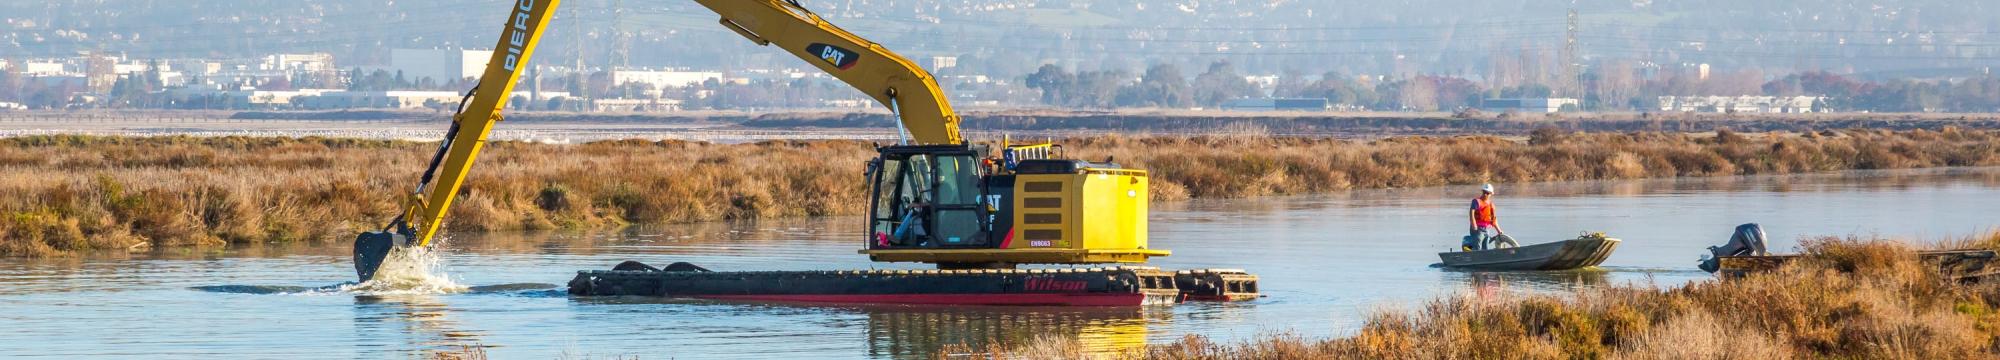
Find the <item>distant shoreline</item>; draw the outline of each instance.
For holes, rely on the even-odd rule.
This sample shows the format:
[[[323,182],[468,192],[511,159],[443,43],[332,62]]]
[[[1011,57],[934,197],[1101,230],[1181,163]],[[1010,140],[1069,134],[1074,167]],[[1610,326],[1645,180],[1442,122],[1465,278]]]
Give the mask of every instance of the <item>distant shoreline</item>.
[[[1107,111],[1014,109],[964,111],[962,125],[969,137],[1070,137],[1115,134],[1175,135],[1251,135],[1364,139],[1413,135],[1483,135],[1524,136],[1540,128],[1593,132],[1710,132],[1721,129],[1743,132],[1799,132],[1853,129],[1915,130],[1972,129],[2000,129],[2000,114],[1876,114],[1872,113],[1792,114],[1636,113],[1480,114],[1363,112],[1246,112],[1175,110],[1129,110]],[[325,111],[105,110],[0,112],[0,137],[43,135],[154,136],[166,135],[227,136],[335,137],[402,140],[425,140],[441,137],[448,112],[371,110]],[[579,142],[625,139],[743,142],[771,140],[825,140],[836,139],[886,141],[895,139],[893,119],[883,112],[841,110],[770,112],[700,111],[665,113],[632,113],[516,112],[497,128],[493,139],[547,142]]]

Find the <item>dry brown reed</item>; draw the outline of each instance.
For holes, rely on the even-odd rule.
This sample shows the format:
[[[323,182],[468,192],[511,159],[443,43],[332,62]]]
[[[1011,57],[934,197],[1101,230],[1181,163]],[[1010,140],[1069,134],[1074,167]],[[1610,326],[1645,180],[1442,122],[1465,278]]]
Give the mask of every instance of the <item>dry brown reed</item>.
[[[1318,138],[1284,138],[1233,136],[1203,137],[1099,137],[1064,140],[1072,155],[1093,160],[1111,158],[1123,165],[1152,171],[1156,199],[1239,197],[1319,193],[1362,188],[1400,188],[1490,182],[1520,182],[1780,174],[1866,169],[1891,169],[2000,165],[2000,131],[1949,130],[1893,132],[1869,130],[1799,134],[1718,132],[1714,135],[1669,133],[1564,133],[1551,130],[1539,131],[1525,143],[1489,136],[1433,137],[1402,137],[1365,141]]]
[[[172,137],[140,138],[53,136],[0,139],[0,204],[0,256],[54,256],[80,250],[241,244],[340,241],[389,221],[398,199],[410,194],[435,145],[410,142],[314,138]],[[500,142],[488,145],[450,216],[447,231],[584,228],[637,224],[850,214],[861,212],[862,164],[871,152],[867,143],[841,141],[756,143],[727,145],[672,141],[622,141],[569,145]]]
[[[1180,359],[1567,359],[1584,358],[1633,359],[1767,359],[1818,358],[1903,359],[1992,358],[2000,354],[2000,284],[1965,284],[1945,279],[1917,259],[1913,247],[1882,239],[1822,238],[1807,242],[1805,261],[1792,262],[1778,270],[1737,279],[1705,281],[1668,289],[1636,285],[1608,286],[1566,295],[1459,295],[1433,300],[1418,312],[1381,311],[1371,316],[1354,336],[1313,341],[1290,335],[1267,336],[1237,344],[1217,344],[1197,335],[1111,358]],[[1063,358],[1076,352],[1053,344],[1019,347],[992,355],[997,358]],[[1979,240],[1988,244],[2000,244],[2000,232]]]
[[[270,243],[315,243],[344,240],[361,231],[380,226],[393,215],[396,200],[409,194],[434,145],[414,142],[319,138],[34,136],[0,140],[0,256],[55,256],[81,250]],[[1800,134],[1586,134],[1540,131],[1526,143],[1493,137],[1403,137],[1370,141],[1274,137],[1252,134],[1205,137],[1092,137],[1063,140],[1071,155],[1092,160],[1107,159],[1153,172],[1155,199],[1219,198],[1316,193],[1356,189],[1503,182],[1794,173],[1838,170],[2000,165],[2000,131],[1946,129],[1899,132],[1863,130]],[[447,231],[589,228],[641,224],[857,214],[865,210],[863,163],[872,153],[870,144],[853,141],[797,141],[727,144],[674,141],[611,141],[569,145],[499,142],[488,145],[452,212]]]

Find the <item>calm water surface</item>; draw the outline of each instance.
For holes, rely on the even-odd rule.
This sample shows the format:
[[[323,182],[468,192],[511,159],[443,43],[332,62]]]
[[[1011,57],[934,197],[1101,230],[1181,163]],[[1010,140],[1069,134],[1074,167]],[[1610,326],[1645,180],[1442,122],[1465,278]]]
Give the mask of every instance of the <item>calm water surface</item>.
[[[1706,247],[1724,241],[1735,224],[1765,223],[1778,249],[1792,250],[1802,236],[1859,234],[1935,240],[1977,234],[2000,223],[2000,169],[1973,169],[1679,180],[1501,185],[1500,210],[1503,226],[1527,244],[1561,239],[1596,230],[1627,240],[1601,270],[1547,274],[1454,272],[1428,267],[1462,235],[1470,187],[1359,191],[1338,195],[1156,204],[1152,244],[1176,252],[1154,264],[1166,268],[1244,268],[1262,276],[1266,298],[1243,304],[1196,303],[1147,309],[965,308],[882,306],[808,306],[625,299],[570,299],[560,287],[579,269],[603,269],[628,258],[658,264],[684,260],[720,270],[805,270],[919,267],[871,263],[859,254],[855,218],[677,226],[616,232],[461,235],[447,241],[443,272],[471,289],[455,294],[358,294],[330,289],[353,277],[345,247],[275,247],[133,255],[96,255],[77,259],[0,261],[0,357],[105,358],[399,358],[470,345],[486,346],[492,358],[588,358],[637,355],[647,358],[873,358],[928,357],[947,344],[1006,345],[1046,336],[1075,338],[1096,350],[1112,351],[1199,333],[1225,341],[1281,331],[1317,338],[1350,332],[1369,311],[1419,308],[1425,300],[1483,288],[1522,292],[1561,292],[1583,287],[1631,283],[1670,286],[1711,278],[1692,267]]]

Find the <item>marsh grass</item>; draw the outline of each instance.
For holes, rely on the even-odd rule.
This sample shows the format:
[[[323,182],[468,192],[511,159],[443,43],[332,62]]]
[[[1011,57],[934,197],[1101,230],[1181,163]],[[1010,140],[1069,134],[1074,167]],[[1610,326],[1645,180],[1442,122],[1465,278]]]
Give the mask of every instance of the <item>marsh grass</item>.
[[[399,198],[408,196],[435,145],[415,142],[324,138],[32,136],[0,139],[0,226],[0,256],[56,256],[83,250],[345,241],[358,232],[379,227],[393,216]],[[1249,129],[1228,135],[1201,137],[1106,136],[1062,140],[1072,156],[1151,170],[1154,199],[1227,198],[1474,183],[1800,173],[1818,171],[2000,165],[2000,131],[1946,129],[1897,132],[1862,130],[1802,134],[1676,133],[1593,134],[1538,131],[1525,142],[1486,136],[1390,138],[1370,141],[1266,136]],[[446,231],[471,231],[602,228],[628,225],[858,214],[865,211],[864,161],[873,155],[872,144],[855,141],[778,141],[743,144],[720,144],[678,141],[609,141],[569,145],[499,142],[487,146],[450,215]]]
[[[1913,246],[1885,239],[1828,237],[1810,240],[1803,246],[1806,258],[1773,271],[1737,279],[1703,281],[1672,288],[1637,285],[1609,286],[1560,295],[1462,294],[1431,300],[1418,311],[1379,311],[1369,316],[1361,329],[1349,337],[1312,340],[1285,334],[1265,336],[1239,343],[1218,344],[1196,335],[1134,352],[1100,357],[1158,359],[1565,359],[1584,358],[1633,359],[1769,359],[1816,358],[1899,359],[1991,358],[2000,355],[2000,285],[1951,282],[1918,260]],[[1057,338],[988,353],[993,358],[1084,358]],[[2000,231],[1965,243],[2000,244]]]
[[[1245,136],[1184,137],[1090,137],[1062,141],[1074,156],[1090,160],[1113,159],[1124,166],[1148,169],[1154,177],[1155,199],[1205,198],[1305,194],[1368,188],[1399,188],[1491,182],[1521,182],[1784,174],[1832,171],[2000,165],[2000,132],[1951,129],[1896,132],[1864,130],[1799,134],[1718,132],[1714,134],[1647,133],[1567,133],[1545,128],[1530,137],[1526,143],[1488,136],[1436,137],[1401,137],[1367,141],[1333,139]]]
[[[410,142],[312,138],[135,138],[56,136],[0,139],[0,217],[0,256],[54,256],[80,250],[245,244],[344,241],[359,232],[379,227],[393,217],[399,199],[410,194],[435,145]],[[499,142],[487,146],[451,213],[446,231],[591,228],[638,224],[854,214],[862,210],[860,174],[871,147],[861,142],[773,142],[727,145],[671,141],[623,141],[570,145]]]

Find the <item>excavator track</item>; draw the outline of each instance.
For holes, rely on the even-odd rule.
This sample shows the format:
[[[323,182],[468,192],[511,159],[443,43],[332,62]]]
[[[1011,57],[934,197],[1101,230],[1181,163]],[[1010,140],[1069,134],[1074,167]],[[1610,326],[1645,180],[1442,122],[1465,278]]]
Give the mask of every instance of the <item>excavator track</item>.
[[[1179,271],[1175,273],[1176,287],[1182,292],[1184,300],[1197,301],[1207,301],[1230,302],[1254,300],[1261,296],[1258,290],[1258,276],[1236,269],[1200,269]]]
[[[800,271],[713,272],[680,263],[661,270],[629,262],[609,271],[582,271],[569,283],[571,296],[643,296],[765,302],[944,305],[1057,306],[1147,306],[1172,305],[1184,299],[1255,299],[1255,293],[1225,292],[1236,297],[1188,294],[1181,287],[1183,274],[1150,267],[1125,267],[1037,269]],[[1213,276],[1227,276],[1240,281],[1245,274],[1203,272],[1201,276],[1187,273],[1193,283],[1207,284]],[[1250,276],[1247,289],[1254,291],[1254,276]]]

